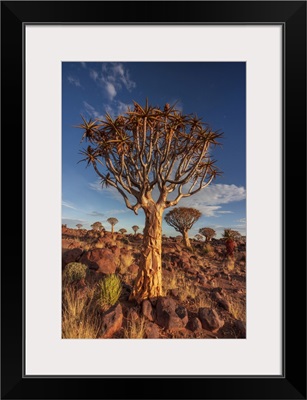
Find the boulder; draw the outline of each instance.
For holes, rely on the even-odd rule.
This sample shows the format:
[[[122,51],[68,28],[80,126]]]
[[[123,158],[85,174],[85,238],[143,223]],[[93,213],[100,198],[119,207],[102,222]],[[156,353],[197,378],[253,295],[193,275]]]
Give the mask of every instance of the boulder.
[[[155,318],[155,315],[154,310],[150,301],[148,300],[144,300],[142,303],[142,312],[144,316],[148,319],[153,322]]]
[[[177,288],[172,289],[170,290],[170,294],[175,297],[177,297],[179,294],[179,289]]]
[[[122,308],[120,304],[116,305],[118,306],[114,306],[104,313],[102,317],[102,327],[103,331],[102,338],[110,338],[121,328],[123,319],[123,315]]]
[[[156,320],[157,324],[167,329],[174,330],[179,329],[185,327],[188,321],[188,316],[186,308],[182,306],[177,305],[176,301],[171,298],[165,297],[159,297],[157,301],[156,308],[156,314],[157,312]]]
[[[80,248],[73,248],[75,249],[65,251],[62,256],[62,266],[65,267],[68,263],[73,262],[78,262],[80,257],[83,252],[84,251]]]
[[[198,317],[194,317],[189,320],[187,325],[187,329],[191,330],[193,332],[198,331],[202,329],[202,324]]]
[[[214,293],[214,298],[217,303],[218,306],[224,309],[229,312],[230,310],[230,303],[217,292]]]
[[[239,320],[235,320],[233,326],[234,331],[235,329],[236,337],[239,338],[246,338],[246,325],[243,321]]]
[[[217,313],[214,309],[209,309],[211,308],[203,307],[205,308],[200,308],[198,314],[200,320],[203,328],[210,331],[215,332],[216,332],[224,325],[224,321],[220,319]]]
[[[97,270],[105,274],[110,274],[115,273],[118,263],[118,259],[112,251],[111,249],[94,249],[84,253],[79,261],[87,265],[91,269]]]
[[[137,274],[138,270],[139,270],[139,266],[136,264],[132,264],[128,267],[128,271],[132,274]]]
[[[137,312],[134,308],[130,308],[132,309],[129,309],[127,315],[127,319],[131,321],[135,321],[139,319],[139,316]]]
[[[157,324],[150,322],[149,322],[146,324],[145,331],[146,338],[151,339],[155,339],[159,338],[159,327]]]

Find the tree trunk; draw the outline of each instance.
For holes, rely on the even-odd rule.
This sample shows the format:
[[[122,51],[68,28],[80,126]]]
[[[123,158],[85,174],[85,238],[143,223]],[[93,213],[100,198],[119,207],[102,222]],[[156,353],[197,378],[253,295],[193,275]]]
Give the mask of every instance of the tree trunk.
[[[142,253],[141,253],[139,269],[138,273],[132,292],[130,296],[130,300],[135,300],[139,303],[144,299],[156,297],[163,295],[162,290],[162,221],[163,207],[160,207],[153,203],[143,208],[146,216],[143,240]]]
[[[182,233],[183,237],[183,245],[188,248],[191,249],[192,249],[192,248],[189,237],[188,236],[188,231],[184,230]]]
[[[114,225],[112,223],[111,227],[111,231],[113,235],[114,233]]]

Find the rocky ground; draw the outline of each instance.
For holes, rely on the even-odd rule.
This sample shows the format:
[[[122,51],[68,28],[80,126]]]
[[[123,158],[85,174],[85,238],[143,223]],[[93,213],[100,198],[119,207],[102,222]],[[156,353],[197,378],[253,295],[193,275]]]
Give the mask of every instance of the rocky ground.
[[[93,332],[87,329],[79,329],[82,324],[89,323],[84,315],[85,321],[74,314],[74,323],[77,329],[71,329],[71,322],[67,315],[68,306],[64,304],[63,325],[65,331],[63,337],[131,338],[246,338],[246,251],[244,242],[238,243],[233,260],[229,260],[225,255],[225,243],[221,240],[212,240],[208,246],[202,241],[192,240],[193,251],[184,248],[180,239],[163,237],[163,287],[165,296],[157,299],[146,300],[140,305],[128,300],[134,280],[137,274],[142,240],[142,234],[126,235],[116,233],[71,229],[62,227],[62,260],[63,270],[69,262],[79,262],[88,266],[88,272],[86,280],[78,285],[77,292],[78,296],[91,298],[89,293],[93,293],[95,285],[107,274],[117,273],[122,283],[122,292],[118,303],[107,310],[95,310],[93,318],[96,328]]]

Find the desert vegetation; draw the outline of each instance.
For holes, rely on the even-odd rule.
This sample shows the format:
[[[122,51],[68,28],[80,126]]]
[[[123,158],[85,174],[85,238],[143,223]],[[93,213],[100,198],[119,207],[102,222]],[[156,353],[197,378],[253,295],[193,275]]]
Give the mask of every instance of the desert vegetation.
[[[142,251],[142,239],[132,233],[122,232],[115,233],[105,232],[103,238],[98,230],[72,229],[62,226],[63,248],[62,264],[63,268],[63,338],[244,338],[246,334],[245,330],[246,316],[245,312],[246,300],[245,278],[246,274],[246,251],[244,238],[237,239],[231,257],[228,249],[227,238],[213,239],[208,243],[200,237],[191,239],[192,250],[186,247],[183,242],[175,237],[164,235],[162,239],[162,268],[163,296],[145,299],[139,303],[135,300],[131,300],[130,296],[137,278]]]

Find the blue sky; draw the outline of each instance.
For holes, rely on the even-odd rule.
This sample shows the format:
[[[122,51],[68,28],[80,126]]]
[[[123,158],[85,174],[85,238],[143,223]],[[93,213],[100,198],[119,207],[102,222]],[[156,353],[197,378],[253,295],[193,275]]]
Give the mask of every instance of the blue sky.
[[[62,67],[62,222],[73,229],[79,222],[87,229],[94,221],[99,221],[110,231],[110,225],[105,221],[110,217],[116,217],[119,221],[114,230],[124,228],[133,234],[132,225],[138,225],[142,231],[144,224],[144,215],[141,210],[138,216],[126,208],[121,195],[112,188],[101,189],[98,178],[90,165],[87,169],[84,162],[78,163],[82,157],[78,152],[88,145],[81,142],[82,130],[75,127],[81,122],[81,114],[87,118],[103,118],[106,112],[116,115],[125,112],[134,101],[144,105],[147,96],[150,104],[163,107],[167,103],[172,104],[177,101],[177,106],[185,114],[195,113],[214,129],[224,132],[221,142],[222,146],[214,149],[212,154],[223,174],[215,179],[211,185],[194,195],[179,202],[178,206],[197,208],[202,212],[202,216],[190,231],[190,237],[194,236],[201,227],[213,227],[220,236],[224,228],[232,228],[245,235],[246,231],[246,109],[245,62],[127,62],[123,63],[63,62]],[[175,236],[179,234],[164,222],[163,231],[166,235]]]

